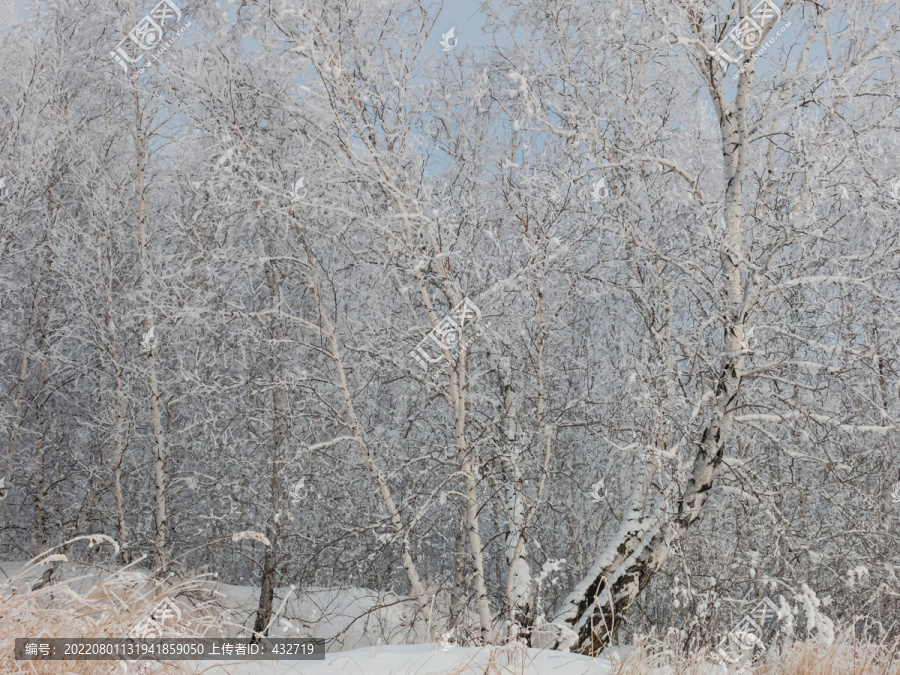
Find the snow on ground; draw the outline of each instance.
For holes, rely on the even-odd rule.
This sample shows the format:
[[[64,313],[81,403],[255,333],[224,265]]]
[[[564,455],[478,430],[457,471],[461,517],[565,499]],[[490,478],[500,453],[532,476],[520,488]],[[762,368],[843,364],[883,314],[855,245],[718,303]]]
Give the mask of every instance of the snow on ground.
[[[430,641],[436,637],[429,637],[427,628],[421,620],[412,625],[416,610],[415,603],[392,593],[378,592],[363,588],[326,588],[309,587],[292,591],[287,588],[277,588],[273,610],[281,609],[269,632],[271,637],[315,637],[329,640],[329,652],[380,644],[419,643]],[[238,623],[250,627],[258,602],[258,589],[253,587],[216,584],[216,591],[224,596],[223,603],[232,613]],[[282,602],[287,594],[287,600],[282,608]]]
[[[180,661],[185,671],[213,675],[324,675],[334,673],[356,673],[360,675],[590,675],[607,675],[612,668],[608,660],[533,648],[527,649],[519,645],[481,648],[435,643],[423,622],[415,620],[415,604],[404,597],[388,592],[378,592],[363,588],[324,588],[309,587],[302,589],[278,588],[274,605],[279,614],[269,631],[270,637],[315,637],[328,639],[326,659],[319,661]],[[234,627],[233,633],[251,625],[258,600],[258,589],[250,586],[237,586],[211,582],[210,587],[227,625]],[[67,585],[82,594],[109,575],[109,571],[65,562],[54,578],[54,586],[61,587]],[[0,582],[24,571],[13,585],[25,588],[41,574],[46,565],[23,570],[23,562],[0,562]]]
[[[377,646],[327,654],[324,661],[247,661],[230,664],[202,662],[204,675],[329,675],[333,673],[342,673],[362,675],[482,675],[489,673],[507,675],[607,675],[611,670],[610,662],[603,659],[538,649],[523,649],[514,651],[504,648],[453,647],[445,651],[439,644]],[[495,668],[487,669],[492,663]]]
[[[278,587],[273,607],[278,613],[269,630],[270,637],[299,637],[322,638],[328,641],[328,651],[338,651],[380,644],[410,644],[431,642],[440,635],[429,635],[426,624],[416,619],[416,603],[394,593],[355,587],[335,588],[308,587],[295,589]],[[210,583],[209,588],[228,625],[236,628],[228,633],[234,635],[238,626],[252,627],[260,593],[257,587]],[[98,580],[108,578],[111,571],[80,564],[64,563],[54,577],[54,583],[66,585],[81,594],[87,593]],[[26,562],[0,562],[0,583],[18,575],[14,585],[26,588],[38,578],[50,565],[39,565],[26,568]],[[134,570],[138,577],[145,572]],[[186,605],[187,601],[179,600],[179,604]]]

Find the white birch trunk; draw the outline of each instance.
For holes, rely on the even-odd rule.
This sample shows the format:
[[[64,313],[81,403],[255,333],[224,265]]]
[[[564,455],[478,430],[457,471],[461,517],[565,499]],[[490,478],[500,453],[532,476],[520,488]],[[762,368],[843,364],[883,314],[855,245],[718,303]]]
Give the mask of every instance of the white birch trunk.
[[[465,502],[466,523],[473,562],[473,578],[483,644],[492,644],[493,638],[492,617],[485,584],[483,548],[479,528],[476,471],[475,461],[472,452],[468,446],[465,435],[466,405],[464,392],[466,375],[465,340],[464,333],[460,331],[459,353],[456,368],[450,368],[450,393],[455,415],[455,437],[463,480]]]
[[[155,344],[153,339],[149,339],[145,345],[146,350],[145,363],[149,394],[150,415],[154,438],[154,496],[155,500],[154,517],[154,544],[152,564],[154,569],[165,570],[167,563],[166,541],[167,537],[167,511],[166,504],[168,480],[166,461],[166,441],[162,424],[160,405],[160,396],[155,357]],[[147,248],[145,176],[147,155],[147,141],[143,127],[142,110],[138,91],[135,87],[133,91],[135,110],[135,141],[137,161],[138,227],[137,235],[140,261],[140,277],[141,291],[144,308],[143,328],[145,338],[151,338],[155,333],[155,317],[153,309],[149,259]]]
[[[462,629],[466,626],[465,613],[467,608],[465,600],[467,593],[465,582],[465,574],[468,556],[467,535],[464,523],[464,518],[458,523],[455,547],[453,582],[451,590],[449,628]],[[461,630],[457,630],[457,635],[461,634]]]
[[[408,533],[403,523],[400,512],[394,500],[387,480],[377,463],[364,438],[362,427],[357,417],[345,371],[335,328],[330,319],[320,295],[311,252],[307,249],[306,253],[309,263],[308,282],[314,296],[320,319],[322,331],[327,341],[331,359],[337,372],[338,380],[337,384],[342,396],[347,417],[347,423],[352,435],[363,465],[375,481],[394,531],[395,540],[400,549],[401,559],[409,581],[412,595],[416,601],[430,629],[432,622],[431,609],[425,588],[420,579],[410,548]]]
[[[473,567],[473,576],[482,642],[487,645],[493,643],[493,620],[485,584],[483,547],[480,536],[478,513],[477,484],[475,473],[476,465],[466,440],[466,403],[465,399],[466,377],[466,346],[464,328],[460,325],[458,351],[455,363],[447,347],[442,350],[448,365],[449,397],[454,423],[454,434],[463,482],[463,493],[465,500],[464,516]],[[439,321],[420,270],[415,267],[413,271],[432,328],[437,328]],[[396,202],[405,224],[408,235],[413,237],[409,216],[401,203]],[[451,294],[455,306],[462,301],[462,297],[455,297]]]
[[[747,306],[742,279],[742,213],[741,191],[748,139],[747,106],[753,73],[751,64],[738,81],[735,108],[731,109],[727,104],[717,71],[712,71],[711,92],[719,116],[726,187],[724,215],[725,235],[721,257],[725,279],[723,293],[725,301],[724,332],[721,365],[711,417],[700,438],[691,476],[673,518],[665,521],[662,514],[648,522],[643,516],[642,496],[636,495],[632,508],[615,541],[621,542],[618,549],[607,548],[588,576],[567,599],[557,620],[570,625],[576,633],[575,651],[593,655],[607,646],[615,633],[619,617],[636,599],[667,558],[672,542],[681,537],[699,516],[708,496],[717,467],[721,462],[725,441],[732,427],[735,401],[739,391],[744,365],[742,347]]]
[[[530,568],[526,559],[527,547],[525,534],[526,518],[524,483],[520,469],[520,450],[517,445],[517,419],[518,395],[513,386],[509,358],[500,359],[499,370],[503,399],[503,416],[502,420],[504,451],[501,456],[504,473],[509,530],[507,535],[506,546],[507,580],[506,593],[509,633],[524,634],[527,641],[530,627],[533,621],[533,581]]]

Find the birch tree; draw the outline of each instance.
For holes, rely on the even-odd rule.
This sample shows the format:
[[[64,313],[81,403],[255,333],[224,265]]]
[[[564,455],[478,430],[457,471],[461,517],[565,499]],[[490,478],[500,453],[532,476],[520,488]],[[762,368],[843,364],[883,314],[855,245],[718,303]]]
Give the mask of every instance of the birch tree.
[[[256,612],[245,628],[266,634],[282,587],[366,588],[409,604],[404,640],[431,640],[449,630],[463,643],[523,642],[590,653],[664,626],[689,648],[707,647],[747,604],[772,596],[798,617],[796,635],[829,637],[828,612],[883,640],[892,637],[895,531],[891,498],[898,458],[897,166],[896,36],[887,2],[821,6],[805,2],[491,2],[478,8],[483,30],[459,25],[456,45],[440,44],[447,16],[415,2],[202,3],[182,10],[191,30],[134,82],[106,55],[147,9],[93,0],[84,7],[37,5],[0,45],[0,167],[10,178],[0,197],[0,375],[4,440],[1,549],[22,556],[85,532],[111,534],[124,545],[121,561],[172,571],[207,566],[225,582],[253,586]]]

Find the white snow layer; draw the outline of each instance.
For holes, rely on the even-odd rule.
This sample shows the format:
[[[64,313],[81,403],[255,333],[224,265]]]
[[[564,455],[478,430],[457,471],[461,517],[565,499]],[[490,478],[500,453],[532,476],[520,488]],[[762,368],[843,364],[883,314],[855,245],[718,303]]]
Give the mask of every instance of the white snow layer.
[[[202,662],[205,675],[324,675],[334,673],[354,673],[360,675],[443,675],[449,673],[456,675],[482,675],[486,672],[514,673],[524,675],[608,675],[612,668],[608,660],[546,650],[499,647],[495,648],[455,647],[445,651],[439,644],[375,646],[343,652],[328,653],[324,661],[247,661],[229,664]],[[495,670],[487,671],[490,663],[495,665]]]

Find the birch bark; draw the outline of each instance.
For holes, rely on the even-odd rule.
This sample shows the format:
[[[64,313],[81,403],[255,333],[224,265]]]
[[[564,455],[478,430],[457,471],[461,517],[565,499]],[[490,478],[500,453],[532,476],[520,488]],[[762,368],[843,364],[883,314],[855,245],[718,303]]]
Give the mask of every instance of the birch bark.
[[[139,92],[135,86],[133,93],[135,112],[135,137],[138,209],[137,216],[137,239],[140,262],[140,284],[144,314],[143,318],[145,365],[149,394],[150,416],[154,439],[153,472],[155,506],[154,511],[154,539],[152,565],[154,569],[165,570],[167,563],[167,537],[168,517],[166,504],[168,483],[166,461],[166,441],[162,423],[159,387],[156,364],[155,316],[152,298],[152,285],[147,240],[146,168],[148,147],[148,141],[144,127],[143,114]]]
[[[648,475],[647,467],[628,514],[616,538],[565,602],[555,621],[570,625],[575,633],[574,651],[592,655],[609,645],[618,625],[618,618],[635,600],[667,559],[672,543],[683,535],[691,524],[697,520],[708,497],[716,469],[722,460],[724,445],[734,421],[734,411],[744,368],[743,343],[745,339],[744,323],[755,288],[752,276],[747,279],[745,291],[743,276],[742,205],[742,185],[747,158],[748,138],[747,109],[753,76],[752,63],[748,63],[738,82],[734,107],[728,104],[716,66],[710,62],[709,90],[716,108],[720,129],[725,189],[723,211],[724,229],[720,254],[723,273],[723,338],[719,372],[711,415],[699,439],[690,477],[672,519],[660,513],[649,519],[644,515]]]

